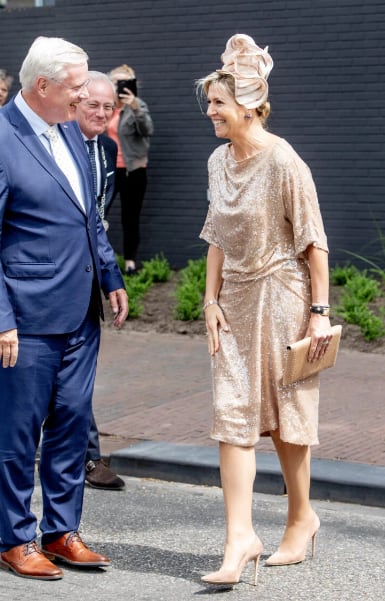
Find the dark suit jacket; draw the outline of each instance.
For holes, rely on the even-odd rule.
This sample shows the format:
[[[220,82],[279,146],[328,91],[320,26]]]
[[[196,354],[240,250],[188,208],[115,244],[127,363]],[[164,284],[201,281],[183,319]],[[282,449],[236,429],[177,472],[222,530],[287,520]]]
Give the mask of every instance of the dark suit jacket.
[[[98,135],[98,145],[101,174],[101,186],[102,192],[105,186],[105,216],[110,208],[115,195],[115,178],[117,155],[118,148],[114,140],[105,134]]]
[[[113,252],[96,209],[92,189],[92,176],[89,166],[89,160],[77,122],[69,122],[58,126],[79,167],[85,192],[86,212],[83,211],[66,178],[12,100],[0,112],[0,331],[16,328],[23,334],[59,334],[75,331],[86,317],[95,281],[106,294],[124,286]]]

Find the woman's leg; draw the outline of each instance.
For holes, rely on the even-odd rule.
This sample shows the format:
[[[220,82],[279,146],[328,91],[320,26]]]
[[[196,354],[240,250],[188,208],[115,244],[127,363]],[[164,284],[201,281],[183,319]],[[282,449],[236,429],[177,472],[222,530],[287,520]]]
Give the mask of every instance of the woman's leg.
[[[129,212],[130,196],[130,192],[129,179],[127,171],[125,168],[117,168],[115,175],[115,186],[114,195],[119,194],[120,203],[122,234],[123,250],[123,256],[125,259],[125,271],[127,272],[131,269],[135,269],[135,262],[127,259],[126,255],[127,241],[127,233],[130,216]]]
[[[252,501],[253,487],[256,471],[256,464],[254,447],[240,447],[224,443],[220,443],[219,449],[220,453],[220,467],[221,481],[223,492],[226,516],[226,543],[232,545],[244,540],[254,534],[252,522]]]
[[[310,464],[311,454],[309,446],[294,445],[281,440],[279,430],[270,433],[280,461],[288,497],[288,511],[285,532],[279,550],[266,563],[296,563],[304,559],[308,543],[319,528],[319,521],[310,503]]]
[[[126,267],[130,267],[135,266],[135,261],[140,239],[140,216],[143,204],[147,183],[147,173],[145,168],[140,168],[128,173],[121,189],[121,209],[123,232],[123,237],[124,257],[126,261]]]
[[[252,502],[253,486],[256,470],[255,452],[254,447],[240,447],[224,443],[220,443],[219,449],[220,453],[220,469],[226,516],[226,542],[223,562],[219,571],[206,576],[203,580],[215,583],[237,581],[244,566],[247,562],[257,558],[262,551],[262,545],[255,533],[252,522]]]

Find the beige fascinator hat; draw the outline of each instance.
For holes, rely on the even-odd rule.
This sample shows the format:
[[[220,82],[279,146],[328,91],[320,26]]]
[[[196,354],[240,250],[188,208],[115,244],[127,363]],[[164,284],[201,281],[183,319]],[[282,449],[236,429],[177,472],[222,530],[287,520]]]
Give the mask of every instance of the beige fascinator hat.
[[[268,46],[263,49],[258,46],[251,37],[245,34],[234,34],[227,42],[225,51],[221,57],[223,64],[223,68],[216,71],[219,73],[229,74],[233,76],[235,83],[235,98],[238,103],[249,109],[257,108],[263,104],[267,99],[268,95],[268,86],[267,79],[273,66],[273,61],[268,51]]]

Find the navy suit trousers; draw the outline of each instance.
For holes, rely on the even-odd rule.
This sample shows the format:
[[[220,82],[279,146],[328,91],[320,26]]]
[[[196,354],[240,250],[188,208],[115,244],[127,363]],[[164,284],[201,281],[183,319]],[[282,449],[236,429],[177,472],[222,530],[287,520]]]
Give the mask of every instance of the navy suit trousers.
[[[94,414],[92,414],[91,426],[90,428],[88,446],[86,456],[86,462],[91,460],[96,461],[101,459],[101,452],[100,448],[99,435],[95,419]]]
[[[41,437],[40,477],[43,497],[43,513],[40,525],[43,543],[48,543],[58,538],[64,533],[78,529],[81,516],[84,487],[84,467],[91,417],[91,406],[100,336],[99,319],[91,311],[76,332],[63,335],[33,336],[19,336],[19,357],[15,367],[3,369],[0,365],[0,551],[34,540],[37,535],[37,519],[29,507],[34,487],[34,472],[36,453]]]

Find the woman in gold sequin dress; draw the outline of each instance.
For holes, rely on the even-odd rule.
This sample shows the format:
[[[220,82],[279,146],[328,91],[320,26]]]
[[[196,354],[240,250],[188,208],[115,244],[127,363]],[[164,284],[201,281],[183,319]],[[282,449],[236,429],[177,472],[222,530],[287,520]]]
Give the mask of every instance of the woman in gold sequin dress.
[[[204,304],[213,377],[214,417],[211,437],[219,441],[221,478],[226,512],[226,540],[224,557],[221,569],[202,578],[205,583],[228,584],[238,582],[244,566],[254,560],[256,570],[263,547],[252,525],[252,494],[256,468],[254,447],[261,436],[271,435],[279,458],[288,494],[288,511],[286,527],[279,549],[265,562],[269,565],[282,565],[301,562],[305,558],[308,542],[314,541],[320,522],[310,503],[310,445],[318,444],[318,376],[287,386],[281,385],[286,345],[307,335],[312,338],[309,360],[314,360],[324,353],[331,336],[328,314],[328,248],[311,171],[286,141],[266,131],[264,124],[269,113],[267,78],[273,64],[267,49],[260,49],[249,36],[238,34],[230,38],[222,56],[223,68],[202,79],[198,84],[208,100],[207,116],[212,120],[217,137],[231,140],[215,149],[209,160],[210,205],[201,237],[208,242],[206,294]]]

